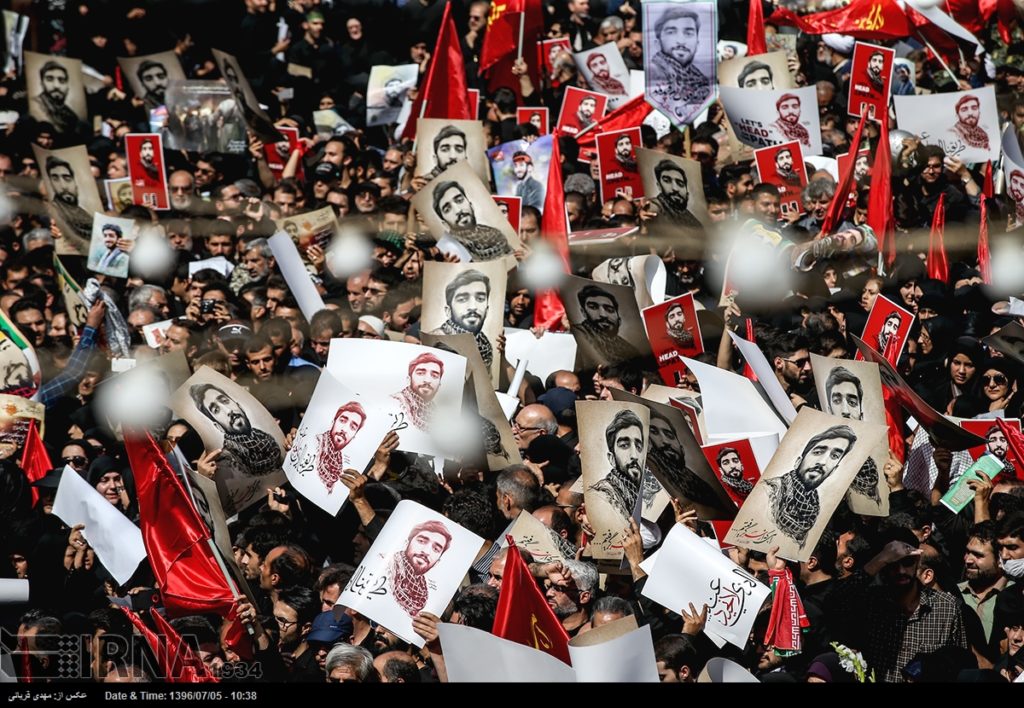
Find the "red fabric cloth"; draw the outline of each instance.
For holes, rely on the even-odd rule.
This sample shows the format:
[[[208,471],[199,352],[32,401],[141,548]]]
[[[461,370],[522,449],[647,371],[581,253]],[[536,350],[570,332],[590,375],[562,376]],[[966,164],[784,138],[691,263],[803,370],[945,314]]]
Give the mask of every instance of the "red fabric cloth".
[[[654,108],[644,100],[644,95],[642,94],[631,99],[612,112],[607,114],[576,136],[581,154],[589,151],[596,152],[596,136],[601,133],[611,132],[627,128],[639,126],[642,122]]]
[[[769,622],[764,641],[767,646],[774,647],[777,652],[783,655],[792,655],[800,652],[802,647],[802,630],[810,625],[801,600],[794,584],[791,572],[788,567],[782,570],[769,570],[769,575],[773,588],[773,596]]]
[[[456,120],[470,120],[476,118],[476,112],[469,104],[468,86],[459,36],[451,12],[450,2],[445,8],[438,39],[423,83],[413,104],[402,138],[411,138],[415,135],[418,118],[446,118]]]
[[[892,264],[896,254],[894,225],[892,205],[891,174],[892,167],[889,137],[888,114],[883,114],[881,118],[879,141],[875,152],[871,175],[871,186],[868,199],[867,222],[874,232],[878,240],[879,252],[884,256],[886,264]]]
[[[996,423],[1006,438],[1008,443],[1007,457],[1014,465],[1018,479],[1024,480],[1024,434],[1023,434],[1007,424],[1003,419],[995,418]]]
[[[800,16],[786,8],[778,8],[769,18],[769,23],[795,26],[807,34],[818,35],[830,33],[844,34],[863,40],[902,39],[912,34],[914,27],[907,15],[894,0],[855,0],[847,6],[837,9]]]
[[[571,666],[568,647],[569,636],[545,599],[516,546],[510,542],[492,633],[496,636],[534,648],[549,654]]]
[[[748,12],[747,43],[747,56],[757,55],[767,53],[764,24],[763,8],[760,0],[750,0]]]
[[[219,679],[212,674],[200,658],[182,638],[180,634],[175,630],[159,612],[152,607],[149,612],[158,631],[162,636],[166,655],[168,681],[174,683],[196,683],[219,682]]]
[[[507,0],[502,4],[492,2],[486,31],[481,49],[479,68],[481,73],[485,72],[504,58],[510,56],[514,60],[521,51],[525,57],[527,47],[533,47],[543,33],[544,18],[540,0]],[[523,49],[519,49],[520,23],[523,29],[522,36]]]
[[[980,221],[977,252],[979,267],[982,277],[984,283],[990,285],[992,281],[991,266],[991,256],[989,246],[989,236],[988,215],[987,198],[983,193],[980,198]]]
[[[224,575],[209,543],[209,531],[195,509],[188,494],[149,434],[143,439],[126,434],[125,446],[135,480],[139,502],[140,525],[149,561],[159,585],[164,605],[172,615],[207,613],[225,614],[234,606],[235,594]]]
[[[927,263],[928,277],[947,283],[949,276],[949,266],[943,238],[944,234],[945,194],[941,194],[936,206],[931,227]]]
[[[847,197],[853,189],[854,172],[856,161],[856,153],[860,148],[863,132],[867,119],[867,111],[861,117],[850,145],[851,157],[847,162],[844,172],[840,175],[840,179],[833,197],[822,223],[820,235],[825,236],[832,233],[836,225],[840,223],[842,213],[846,205]]]
[[[561,161],[560,149],[557,137],[552,142],[552,151],[544,206],[540,227],[542,237],[555,249],[562,261],[565,272],[570,272],[570,262],[568,240],[568,229]],[[534,323],[552,330],[559,329],[562,316],[565,312],[563,304],[555,290],[538,291],[534,308]]]
[[[44,477],[54,467],[36,427],[34,418],[30,423],[24,444],[21,467],[30,482],[34,482]],[[31,487],[33,506],[38,502],[39,492],[37,488]]]

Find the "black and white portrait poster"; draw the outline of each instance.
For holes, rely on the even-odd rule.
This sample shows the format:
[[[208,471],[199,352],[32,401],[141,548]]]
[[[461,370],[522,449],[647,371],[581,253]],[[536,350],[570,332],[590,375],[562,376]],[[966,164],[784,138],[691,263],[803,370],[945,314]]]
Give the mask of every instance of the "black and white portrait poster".
[[[1005,177],[1005,192],[1013,203],[1013,211],[1010,217],[1010,229],[1024,225],[1024,159],[1015,131],[1007,128],[1001,137],[1003,161],[1003,169]]]
[[[811,360],[816,390],[823,411],[838,417],[884,424],[886,420],[883,395],[878,365],[870,362],[830,358],[811,353]],[[882,472],[888,459],[889,446],[887,438],[872,452],[852,482],[846,499],[854,513],[875,516],[887,516],[889,512],[889,487]]]
[[[371,68],[367,89],[366,106],[366,116],[367,126],[387,125],[397,121],[407,94],[417,83],[419,67],[415,63],[395,66],[377,65]]]
[[[756,90],[723,85],[720,89],[720,98],[739,142],[754,148],[761,148],[797,140],[805,155],[821,155],[822,149],[816,87],[811,86],[794,89]]]
[[[237,59],[232,55],[217,49],[212,49],[215,62],[236,103],[242,114],[245,124],[265,143],[276,143],[285,139],[273,124],[271,118],[261,106],[241,68]]]
[[[700,164],[695,161],[661,152],[638,147],[636,153],[645,196],[650,200],[653,210],[657,212],[659,221],[678,228],[701,229],[709,223]]]
[[[33,152],[42,177],[50,212],[55,217],[62,232],[62,238],[56,240],[56,254],[61,255],[76,255],[85,256],[88,252],[92,231],[94,213],[104,211],[97,186],[92,174],[88,153],[85,146],[77,146],[50,151],[33,145]]]
[[[143,101],[147,110],[153,110],[166,104],[166,93],[171,81],[183,81],[187,79],[177,54],[173,50],[149,55],[118,58],[118,63],[124,76],[136,97]]]
[[[62,134],[72,134],[80,131],[85,125],[88,113],[80,60],[61,56],[53,56],[24,51],[25,75],[29,114],[38,121],[50,123],[56,132]]]
[[[620,559],[623,554],[623,533],[638,507],[648,452],[648,430],[650,415],[646,407],[639,404],[614,401],[576,401],[576,411],[580,440],[580,453],[585,502],[589,520],[596,534],[588,545],[595,559]]]
[[[626,286],[632,288],[639,307],[645,308],[664,301],[667,276],[663,260],[657,256],[648,255],[644,256],[618,257],[608,259],[597,265],[590,274],[595,281]]]
[[[336,515],[348,497],[348,488],[340,481],[343,470],[353,470],[362,474],[371,461],[377,448],[391,427],[391,417],[385,412],[376,408],[325,371],[320,376],[292,445],[285,458],[283,468],[293,488],[304,497],[331,515]]]
[[[461,410],[466,367],[465,357],[434,348],[384,340],[350,339],[333,339],[330,346],[326,371],[341,383],[357,393],[371,405],[385,411],[391,418],[389,429],[395,430],[400,437],[399,450],[427,454],[438,454],[439,449],[432,437],[432,428],[457,420]]]
[[[491,180],[482,123],[474,120],[456,120],[423,118],[417,120],[416,163],[415,175],[433,179],[444,171],[462,161],[467,161],[479,178],[486,184]]]
[[[248,146],[245,121],[240,105],[228,86],[218,81],[176,81],[170,83],[166,95],[167,118],[163,130],[166,147],[171,150],[185,150],[201,152],[222,152],[234,154],[243,154]]]
[[[413,501],[403,500],[397,506],[338,599],[333,611],[337,617],[348,607],[387,629],[406,642],[421,648],[425,640],[413,631],[412,620],[425,611],[440,616],[459,587],[467,571],[483,545],[483,539],[447,518]]]
[[[643,2],[643,28],[645,95],[647,101],[679,127],[691,122],[716,99],[716,82],[717,6],[715,2],[693,1],[689,2]]]
[[[940,146],[949,157],[956,157],[966,164],[979,163],[998,159],[1000,151],[1000,132],[995,92],[992,86],[967,91],[916,96],[893,96],[893,103],[899,128],[918,136],[924,144]]]
[[[608,110],[614,110],[629,99],[630,74],[616,44],[611,42],[573,55],[578,68],[592,90],[608,96]]]
[[[650,356],[651,352],[633,289],[627,286],[609,284],[570,275],[562,281],[559,291],[570,325],[570,331],[576,340],[584,368],[616,364],[641,356]]]
[[[778,545],[780,557],[795,561],[807,561],[835,509],[846,494],[853,480],[873,451],[887,436],[887,426],[849,418],[839,418],[804,406],[781,441],[779,447],[741,508],[725,540],[734,545],[764,552]]]
[[[430,261],[424,263],[422,312],[420,326],[421,332],[442,335],[468,334],[472,336],[494,387],[498,385],[501,361],[501,356],[497,348],[498,337],[502,334],[507,274],[504,262],[498,260],[468,263],[449,263]]]
[[[718,66],[718,79],[721,85],[746,89],[771,90],[796,88],[788,68],[784,50],[751,56],[738,57],[722,61]]]
[[[501,259],[514,261],[513,252],[522,246],[518,236],[491,197],[490,191],[466,160],[451,166],[420,190],[412,200],[412,204],[422,216],[431,234],[437,238],[442,252],[454,247],[454,252],[467,256],[474,262]]]
[[[233,515],[266,497],[267,490],[286,482],[282,468],[284,444],[284,436],[271,414],[245,389],[207,366],[202,366],[170,398],[175,413],[197,431],[208,451],[221,449],[215,479],[222,505],[226,514]]]

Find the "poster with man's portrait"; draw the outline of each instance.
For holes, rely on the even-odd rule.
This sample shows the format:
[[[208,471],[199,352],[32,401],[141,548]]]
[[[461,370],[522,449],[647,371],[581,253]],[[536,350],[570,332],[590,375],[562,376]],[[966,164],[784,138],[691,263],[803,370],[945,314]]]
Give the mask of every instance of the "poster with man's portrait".
[[[959,92],[908,96],[893,96],[893,103],[899,128],[918,136],[923,144],[940,146],[948,157],[955,157],[965,164],[983,163],[989,160],[995,161],[999,158],[1000,134],[996,96],[992,85],[982,88]]]
[[[277,128],[284,138],[281,142],[264,144],[264,153],[266,157],[267,164],[276,181],[282,179],[283,172],[293,152],[300,148],[300,135],[298,127],[281,126]],[[301,179],[303,175],[302,161],[300,159],[296,175]]]
[[[853,419],[838,418],[804,406],[781,441],[779,447],[739,511],[725,541],[734,545],[764,552],[778,545],[777,556],[794,561],[807,561],[834,511],[870,454],[887,436],[887,426]]]
[[[504,328],[504,310],[507,275],[504,262],[496,260],[470,263],[449,263],[430,261],[424,263],[423,278],[423,298],[420,325],[420,332],[441,335],[470,334],[473,338],[494,388],[498,387],[501,364],[501,356],[496,343]]]
[[[570,86],[565,91],[555,131],[572,137],[576,137],[598,120],[604,116],[608,101],[608,97],[603,94]]]
[[[629,287],[604,283],[575,276],[568,276],[562,282],[559,289],[559,296],[564,305],[570,325],[570,331],[577,343],[584,368],[595,368],[600,365],[612,365],[643,356],[649,356],[651,352],[633,290]]]
[[[853,208],[856,204],[858,186],[868,186],[872,167],[870,150],[864,149],[855,153],[851,152],[842,153],[836,156],[836,168],[839,175],[845,174],[849,167],[850,161],[854,159],[853,171],[854,181],[847,199],[847,208]]]
[[[1011,130],[1007,130],[1003,137],[1003,157],[1006,193],[1013,205],[1013,210],[1010,216],[1010,228],[1013,229],[1024,224],[1024,157],[1021,156],[1015,133]]]
[[[890,87],[890,93],[894,96],[908,96],[915,95],[916,67],[914,62],[908,59],[902,58],[897,58],[893,60],[893,75]]]
[[[449,168],[463,161],[467,161],[477,176],[485,183],[489,183],[490,176],[482,123],[475,120],[457,120],[422,118],[417,120],[416,163],[416,175],[432,180]]]
[[[540,136],[550,134],[550,124],[549,111],[547,107],[516,107],[516,120],[517,124],[531,123],[537,129]]]
[[[643,28],[645,99],[678,127],[691,122],[716,99],[717,3],[699,0],[685,3],[671,2],[643,2]]]
[[[131,245],[137,237],[139,228],[134,220],[117,217],[110,217],[97,212],[94,217],[87,267],[94,272],[117,278],[127,278],[128,273]]]
[[[194,81],[170,82],[166,95],[167,118],[162,132],[168,149],[207,152],[223,152],[233,154],[244,154],[248,148],[246,126],[241,108],[228,86],[219,81]]]
[[[107,179],[103,180],[104,188],[108,210],[117,213],[121,213],[126,208],[134,203],[134,196],[130,178],[129,177],[114,179]]]
[[[326,250],[339,228],[334,211],[328,206],[310,212],[306,212],[279,219],[275,222],[278,230],[286,232],[291,238],[301,253],[305,254],[308,248],[314,245]]]
[[[637,148],[636,152],[645,196],[650,200],[650,208],[658,214],[659,221],[675,228],[701,230],[710,223],[704,192],[700,164],[696,161],[644,148]]]
[[[531,142],[524,140],[516,140],[488,149],[487,154],[494,175],[495,194],[500,195],[521,197],[523,206],[531,206],[543,212],[546,195],[549,171],[554,137],[550,135],[545,135]]]
[[[522,213],[522,198],[513,196],[492,196],[493,200],[514,231],[518,234],[520,225]]]
[[[25,78],[28,101],[29,115],[39,121],[51,124],[56,133],[69,135],[85,129],[88,116],[81,60],[60,56],[54,56],[24,51]]]
[[[786,217],[803,212],[802,190],[808,182],[804,163],[802,150],[799,142],[793,141],[783,144],[759,149],[755,151],[755,161],[759,181],[776,185],[779,191],[781,216]]]
[[[1024,460],[1019,460],[1009,446],[1007,436],[995,419],[961,419],[958,424],[963,428],[985,440],[985,444],[972,447],[967,450],[973,460],[978,460],[983,454],[989,454],[997,458],[1003,465],[1003,470],[1011,477],[1021,478],[1019,472]],[[1001,421],[1004,426],[1017,433],[1021,432],[1021,419],[1005,419]]]
[[[572,48],[568,37],[560,37],[562,38],[549,39],[543,40],[537,43],[538,66],[540,66],[542,75],[548,77],[553,75],[557,59],[560,54],[565,53],[571,58]]]
[[[339,597],[334,609],[336,618],[348,607],[380,625],[408,643],[421,648],[425,640],[413,630],[412,620],[425,612],[441,616],[483,544],[483,539],[438,513],[413,501],[403,500],[397,505],[381,531]]]
[[[698,322],[693,294],[688,293],[656,305],[642,309],[642,314],[648,339],[657,363],[660,376],[666,386],[677,386],[683,378],[686,368],[682,361],[681,356],[693,357],[705,351]]]
[[[706,445],[701,448],[705,457],[725,491],[738,508],[744,503],[761,475],[760,468],[749,439],[745,438]]]
[[[366,95],[366,126],[386,125],[396,123],[409,90],[416,87],[419,69],[418,64],[406,64],[396,66],[376,65],[371,68]]]
[[[785,52],[776,51],[752,56],[737,57],[720,62],[717,70],[719,85],[747,89],[768,90],[796,88],[788,69]]]
[[[285,458],[283,468],[288,480],[297,492],[332,516],[336,515],[348,497],[349,490],[341,480],[342,473],[347,469],[362,474],[371,462],[378,447],[391,426],[391,418],[335,379],[329,372],[322,372],[319,378],[292,445]]]
[[[729,519],[735,515],[735,506],[703,456],[700,445],[682,411],[672,405],[648,397],[648,392],[642,398],[620,389],[610,389],[613,400],[634,403],[644,406],[649,412],[649,439],[647,467],[660,485],[670,496],[679,500],[687,508],[696,508],[700,519]],[[643,488],[644,508],[654,499],[658,489],[646,484]]]
[[[866,321],[861,338],[881,354],[885,355],[892,361],[898,361],[903,351],[915,318],[913,313],[897,304],[880,293],[876,298]],[[864,358],[858,354],[855,358],[860,360]]]
[[[10,459],[23,448],[31,422],[35,421],[37,431],[41,437],[45,434],[43,429],[45,410],[43,404],[21,396],[6,394],[0,394],[0,459]]]
[[[412,204],[423,218],[431,234],[437,238],[442,251],[451,249],[475,262],[503,259],[507,262],[514,260],[513,252],[522,246],[518,236],[493,200],[489,190],[466,160],[451,166],[419,191],[412,200]]]
[[[356,392],[371,405],[386,412],[392,418],[389,428],[399,435],[399,450],[436,455],[440,451],[432,435],[435,428],[458,420],[462,405],[466,366],[465,357],[434,348],[384,340],[352,339],[332,339],[326,370],[343,385]]]
[[[755,90],[722,85],[720,89],[720,99],[739,142],[754,148],[760,148],[793,141],[799,142],[805,155],[821,155],[822,148],[816,88],[812,86],[793,89]]]
[[[717,56],[719,63],[740,57],[745,57],[747,53],[747,44],[734,41],[720,40],[717,43]]]
[[[284,457],[284,437],[277,423],[268,411],[245,389],[207,366],[202,366],[170,397],[174,412],[199,433],[206,450],[220,450],[215,478],[222,506],[226,514],[233,515],[264,499],[268,489],[282,484],[287,480],[282,468]]]
[[[218,69],[224,81],[227,85],[242,116],[246,126],[250,129],[265,143],[275,143],[281,141],[283,137],[273,124],[271,118],[261,106],[252,89],[248,80],[241,69],[237,58],[232,55],[217,49],[211,49]]]
[[[585,502],[589,520],[596,533],[589,545],[594,559],[620,559],[623,553],[622,545],[624,532],[641,503],[641,490],[648,451],[650,415],[647,408],[640,404],[615,401],[576,401],[576,411],[580,440],[580,453]]]
[[[129,134],[125,136],[125,148],[128,165],[128,170],[133,192],[133,203],[156,210],[164,210],[169,208],[169,194],[163,154],[162,138],[158,133],[149,134]]]
[[[866,110],[869,118],[880,122],[882,115],[888,112],[890,91],[895,55],[894,49],[861,42],[857,42],[854,49],[848,98],[848,114],[859,118]]]
[[[41,382],[41,372],[37,356],[26,340],[17,341],[1,330],[0,333],[0,393],[17,395],[28,398],[35,394]]]
[[[878,366],[869,362],[829,358],[811,353],[811,360],[816,390],[822,411],[844,419],[864,420],[875,423],[885,423],[886,419],[884,402]],[[884,470],[889,454],[889,446],[887,438],[873,450],[851,484],[846,498],[854,513],[875,516],[887,516],[889,511],[889,487],[884,475]]]
[[[181,65],[178,55],[173,50],[149,55],[118,58],[118,63],[124,76],[136,97],[143,101],[147,112],[166,105],[167,90],[171,81],[186,81],[187,77]]]
[[[642,197],[644,193],[637,162],[636,148],[642,146],[639,126],[622,130],[598,134],[596,138],[600,194],[602,203],[619,197],[631,200]]]
[[[88,153],[84,145],[50,151],[33,145],[33,152],[43,180],[49,211],[56,220],[62,233],[62,238],[56,240],[56,254],[87,256],[92,232],[94,213],[104,211],[97,186],[92,174]]]
[[[664,263],[659,256],[646,255],[644,256],[618,257],[607,259],[596,266],[591,273],[592,278],[599,282],[626,286],[633,289],[635,298],[639,307],[644,308],[661,302],[665,299],[666,273]]]
[[[614,110],[629,99],[630,75],[617,45],[612,41],[594,48],[573,55],[578,69],[592,90],[608,96],[608,110]]]

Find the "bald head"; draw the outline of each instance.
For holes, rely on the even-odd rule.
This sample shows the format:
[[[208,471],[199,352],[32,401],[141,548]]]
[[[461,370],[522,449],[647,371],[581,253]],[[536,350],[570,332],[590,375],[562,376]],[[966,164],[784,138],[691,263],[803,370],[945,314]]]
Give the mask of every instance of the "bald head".
[[[389,651],[381,654],[374,659],[373,664],[383,683],[420,683],[419,670],[414,659],[407,653],[400,651]]]
[[[558,429],[557,419],[548,407],[542,404],[530,404],[521,409],[513,420],[513,434],[516,440],[518,448],[522,452],[526,450],[530,443],[540,435],[553,435],[557,433]]]
[[[554,373],[554,382],[555,386],[565,388],[571,391],[578,393],[581,387],[580,381],[577,375],[570,371],[564,370],[559,370]]]
[[[572,522],[569,516],[563,509],[556,505],[549,505],[538,508],[531,514],[545,526],[553,531],[564,539],[568,539],[572,530]]]

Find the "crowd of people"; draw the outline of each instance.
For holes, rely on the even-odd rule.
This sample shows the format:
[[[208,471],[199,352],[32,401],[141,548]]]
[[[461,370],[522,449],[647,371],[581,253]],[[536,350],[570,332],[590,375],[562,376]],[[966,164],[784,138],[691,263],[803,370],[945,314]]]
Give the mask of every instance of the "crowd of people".
[[[181,352],[193,372],[208,367],[245,388],[272,415],[290,446],[336,339],[352,338],[421,344],[424,264],[458,262],[409,205],[437,174],[417,170],[417,146],[392,125],[366,125],[367,87],[372,67],[416,63],[420,80],[428,74],[447,7],[456,25],[468,87],[479,91],[478,117],[488,148],[541,136],[537,122],[517,122],[517,107],[548,107],[553,127],[568,87],[589,88],[571,53],[611,44],[633,70],[644,69],[643,11],[637,0],[543,0],[543,39],[568,38],[570,46],[541,74],[532,44],[501,74],[480,75],[481,51],[495,5],[484,0],[137,2],[15,3],[30,19],[25,49],[81,59],[101,85],[87,95],[87,121],[62,112],[59,70],[43,81],[56,123],[30,117],[25,75],[12,67],[0,81],[0,168],[6,213],[0,232],[0,307],[27,346],[4,349],[4,393],[30,395],[44,407],[43,440],[54,469],[32,482],[14,448],[0,463],[0,540],[6,553],[2,577],[28,580],[29,598],[0,607],[3,626],[18,638],[13,668],[22,681],[162,681],[141,644],[116,641],[137,632],[124,609],[151,625],[149,607],[162,608],[160,590],[146,562],[127,583],[119,583],[92,551],[88,528],[69,528],[52,510],[62,475],[78,474],[129,520],[140,523],[138,497],[120,426],[112,426],[96,402],[125,359],[141,361]],[[808,620],[798,652],[773,646],[767,600],[743,648],[711,641],[706,605],[664,608],[643,596],[643,562],[677,523],[709,536],[694,499],[675,498],[656,522],[624,522],[623,569],[610,572],[583,553],[595,534],[582,487],[578,400],[611,400],[616,389],[640,396],[663,380],[645,342],[605,337],[618,311],[581,323],[538,316],[547,292],[511,269],[502,313],[504,328],[534,331],[539,348],[567,329],[581,342],[601,337],[607,362],[524,376],[508,419],[522,465],[497,466],[483,452],[445,461],[399,450],[398,435],[387,435],[367,469],[331,472],[349,494],[338,515],[329,515],[286,484],[259,489],[260,500],[229,519],[233,558],[252,590],[230,616],[195,614],[167,618],[220,682],[447,682],[439,625],[452,622],[491,632],[509,556],[503,534],[526,511],[556,535],[566,560],[528,565],[555,616],[571,638],[628,615],[651,628],[658,673],[664,682],[694,682],[712,657],[730,658],[762,682],[1012,682],[1024,672],[1024,464],[1000,428],[986,436],[1003,472],[969,481],[974,497],[958,514],[939,502],[971,461],[904,419],[891,419],[887,515],[863,516],[841,501],[805,562],[735,546],[721,552],[764,584],[789,569]],[[780,187],[759,180],[751,155],[738,154],[719,103],[698,122],[656,129],[648,120],[639,125],[642,147],[698,164],[708,220],[699,222],[686,207],[696,184],[670,162],[655,168],[661,195],[602,197],[597,161],[585,162],[576,137],[556,135],[562,183],[530,184],[512,247],[497,230],[466,246],[476,261],[499,256],[522,266],[544,253],[551,189],[564,193],[571,273],[586,277],[605,258],[654,255],[665,267],[665,298],[693,294],[704,349],[695,360],[741,374],[747,367],[727,332],[756,341],[794,408],[820,408],[810,356],[852,359],[876,299],[886,297],[914,316],[894,369],[939,415],[1019,420],[1024,402],[1024,358],[997,348],[985,338],[1024,318],[1019,302],[1019,222],[1024,196],[996,164],[994,193],[986,198],[986,164],[967,164],[916,134],[891,141],[892,234],[879,234],[868,225],[873,158],[859,163],[848,199],[837,191],[838,174],[807,163],[799,209],[781,210]],[[169,208],[110,201],[104,213],[160,229],[173,261],[156,275],[138,273],[131,264],[133,246],[116,221],[103,225],[102,271],[129,263],[128,278],[101,274],[74,245],[76,225],[92,230],[92,214],[78,215],[74,174],[54,196],[70,166],[35,152],[84,145],[96,184],[128,177],[125,134],[148,133],[159,98],[135,96],[116,59],[173,50],[188,79],[225,79],[211,49],[229,50],[274,125],[298,134],[275,171],[248,114],[244,153],[163,149]],[[422,649],[337,601],[400,500],[415,500],[486,540],[444,615],[422,613],[413,621]],[[911,36],[904,38],[917,95],[994,87],[1002,127],[1024,143],[1024,33],[1012,22],[1008,43],[972,2],[949,3],[983,45],[953,65]],[[881,124],[866,121],[860,146],[853,143],[859,119],[847,115],[853,38],[811,35],[772,22],[766,2],[767,33],[797,36],[788,64],[796,86],[815,86],[823,157],[880,149]],[[339,277],[329,241],[302,244],[303,263],[326,307],[307,318],[268,244],[281,221],[326,207],[368,246],[369,264]],[[221,451],[205,448],[193,426],[177,416],[148,431],[166,452],[175,447],[199,474],[215,479]],[[731,241],[738,232],[772,254],[750,283],[725,275]],[[719,0],[717,37],[734,47],[747,41],[747,0]],[[56,671],[58,639],[82,637],[78,675]],[[483,360],[511,379],[505,339],[483,340]],[[933,218],[944,207],[946,276],[936,278]],[[725,475],[746,497],[750,487],[735,450],[723,453]],[[686,370],[675,385],[692,395],[713,396]],[[26,388],[21,351],[38,359],[38,381]],[[574,233],[609,230],[613,237],[574,245]],[[640,489],[616,488],[626,518]],[[312,115],[325,110],[342,119],[330,133]],[[280,457],[257,451],[249,457],[272,461],[258,476],[279,470]],[[978,254],[980,228],[991,239],[992,263]],[[471,316],[441,333],[480,332]],[[524,152],[515,162],[520,180],[537,161]],[[679,346],[694,344],[676,307]],[[902,322],[879,332],[879,353]],[[677,444],[662,461],[685,465]],[[230,630],[236,621],[251,629],[239,642]],[[196,262],[227,260],[229,271]],[[895,258],[878,257],[892,238]]]

